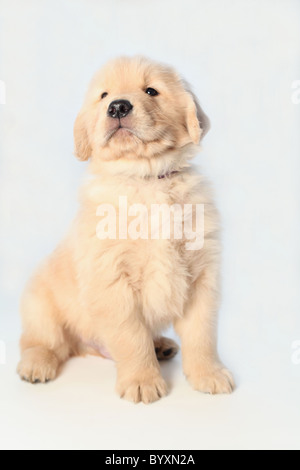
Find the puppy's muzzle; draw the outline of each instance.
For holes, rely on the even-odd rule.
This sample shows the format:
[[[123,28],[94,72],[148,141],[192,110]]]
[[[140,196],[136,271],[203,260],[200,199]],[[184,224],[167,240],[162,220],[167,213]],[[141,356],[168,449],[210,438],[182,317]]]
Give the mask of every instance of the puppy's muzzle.
[[[125,117],[130,113],[133,108],[133,105],[127,100],[114,100],[109,106],[107,113],[109,117],[116,119],[120,119]]]

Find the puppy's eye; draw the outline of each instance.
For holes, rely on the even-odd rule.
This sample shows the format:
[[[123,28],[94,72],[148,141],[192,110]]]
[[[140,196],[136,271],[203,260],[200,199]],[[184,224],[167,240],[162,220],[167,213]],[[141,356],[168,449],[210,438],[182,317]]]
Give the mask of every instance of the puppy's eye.
[[[147,88],[146,91],[147,94],[151,96],[155,96],[159,95],[158,91],[152,88]]]
[[[109,95],[107,94],[109,93],[105,92],[101,95],[101,99],[103,99]]]

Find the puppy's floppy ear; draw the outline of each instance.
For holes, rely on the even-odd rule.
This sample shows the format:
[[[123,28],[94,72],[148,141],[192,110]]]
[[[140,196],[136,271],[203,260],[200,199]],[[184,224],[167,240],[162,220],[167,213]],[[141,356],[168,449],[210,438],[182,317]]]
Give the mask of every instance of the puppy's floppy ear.
[[[75,121],[74,130],[75,154],[78,159],[82,161],[86,161],[90,158],[92,153],[92,149],[90,144],[88,132],[87,127],[87,120],[85,110],[81,110]]]
[[[192,142],[197,145],[199,144],[202,139],[208,131],[210,127],[210,123],[209,119],[202,109],[195,95],[191,90],[187,82],[183,81],[186,95],[186,124],[187,130]]]

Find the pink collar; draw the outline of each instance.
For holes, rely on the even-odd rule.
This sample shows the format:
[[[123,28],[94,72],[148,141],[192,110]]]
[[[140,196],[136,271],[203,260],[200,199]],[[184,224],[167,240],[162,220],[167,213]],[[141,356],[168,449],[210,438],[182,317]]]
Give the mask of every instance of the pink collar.
[[[158,179],[161,179],[168,178],[175,174],[179,173],[179,171],[170,171],[172,172],[168,172],[164,174],[158,176]]]

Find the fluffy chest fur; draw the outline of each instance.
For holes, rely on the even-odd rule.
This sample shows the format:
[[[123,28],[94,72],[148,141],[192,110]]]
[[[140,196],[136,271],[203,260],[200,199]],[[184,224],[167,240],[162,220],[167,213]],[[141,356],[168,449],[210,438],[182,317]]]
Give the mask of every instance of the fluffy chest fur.
[[[183,219],[177,223],[195,225],[195,208],[198,203],[206,207],[205,218],[205,228],[206,234],[215,230],[216,226],[207,188],[202,178],[190,171],[185,174],[161,180],[153,178],[148,180],[136,180],[114,177],[111,181],[106,178],[105,182],[98,178],[88,182],[82,193],[82,206],[77,222],[77,236],[73,239],[76,264],[81,269],[77,274],[80,290],[80,300],[90,311],[94,292],[98,292],[99,298],[108,299],[110,295],[119,297],[121,302],[128,297],[133,298],[145,320],[152,330],[158,330],[167,325],[177,317],[182,316],[189,289],[194,280],[199,274],[205,262],[204,250],[186,250],[187,241],[184,230],[180,239],[175,237],[174,230],[174,212],[170,212],[170,235],[163,239],[164,217],[153,217],[153,207],[162,206],[166,209],[172,207],[182,208]],[[113,219],[109,221],[116,224],[115,236],[99,236],[99,223],[104,227],[103,217],[109,213]],[[130,224],[134,224],[136,232],[120,239],[121,219],[127,211],[127,225],[130,233]],[[148,228],[147,234],[137,238],[133,236],[141,232],[141,225]],[[193,208],[184,215],[185,204]],[[105,308],[109,310],[109,300],[105,301]],[[126,201],[126,208],[120,206],[120,200],[122,206]]]

